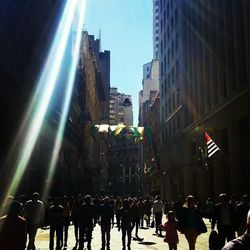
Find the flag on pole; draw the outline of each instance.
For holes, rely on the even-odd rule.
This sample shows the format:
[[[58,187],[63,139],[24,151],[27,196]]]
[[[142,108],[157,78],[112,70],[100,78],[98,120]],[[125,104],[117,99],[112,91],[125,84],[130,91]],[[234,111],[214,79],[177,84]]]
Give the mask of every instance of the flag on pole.
[[[205,132],[205,136],[207,145],[207,154],[208,158],[209,158],[220,149],[211,138],[208,134],[209,133]]]

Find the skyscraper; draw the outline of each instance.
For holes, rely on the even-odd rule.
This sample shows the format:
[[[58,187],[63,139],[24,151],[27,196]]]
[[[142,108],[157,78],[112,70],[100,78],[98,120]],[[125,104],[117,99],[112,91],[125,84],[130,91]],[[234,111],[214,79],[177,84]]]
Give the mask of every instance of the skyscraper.
[[[159,4],[160,0],[153,0],[153,57],[154,59],[158,59],[159,55],[159,31],[160,33],[159,24]]]

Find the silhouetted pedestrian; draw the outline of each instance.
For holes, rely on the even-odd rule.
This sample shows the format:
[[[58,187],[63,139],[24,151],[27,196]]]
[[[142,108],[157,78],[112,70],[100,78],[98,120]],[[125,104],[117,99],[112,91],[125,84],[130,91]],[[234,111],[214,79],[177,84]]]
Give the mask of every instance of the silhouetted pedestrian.
[[[244,235],[241,236],[228,242],[223,248],[222,250],[249,250],[250,248],[250,209],[247,216],[246,229],[247,227],[247,229]]]
[[[110,204],[110,199],[109,197],[105,197],[104,200],[104,204],[101,205],[99,209],[100,218],[100,222],[102,238],[102,246],[101,250],[104,250],[106,244],[107,250],[110,250],[110,235],[112,219],[114,214],[113,212],[113,208]]]
[[[0,249],[3,250],[24,250],[26,246],[26,221],[23,217],[19,216],[20,208],[21,204],[19,202],[15,201],[11,201],[8,205],[8,210],[7,215],[4,216],[0,218]]]
[[[169,250],[177,250],[177,245],[179,241],[178,236],[177,230],[178,226],[178,221],[176,220],[174,212],[170,211],[169,211],[167,215],[167,222],[162,225],[161,226],[162,230],[163,230],[166,232],[164,240],[164,242],[167,242],[169,246]]]
[[[227,195],[225,194],[220,194],[219,199],[220,197],[220,203],[219,203],[215,205],[211,228],[214,229],[216,224],[217,224],[218,235],[219,239],[219,249],[221,249],[225,244],[225,240],[229,241],[235,238],[235,232],[237,227],[236,224],[236,213],[235,208],[233,205],[229,204],[229,199]]]
[[[119,210],[116,212],[120,215],[119,216],[120,221],[118,221],[118,226],[119,224],[118,231],[122,230],[122,249],[125,250],[126,248],[126,235],[127,237],[127,249],[129,250],[131,249],[130,244],[131,246],[131,240],[132,222],[132,217],[130,205],[128,200],[125,199],[123,202],[123,207]]]
[[[153,207],[152,208],[155,219],[155,233],[158,234],[160,235],[158,236],[162,236],[162,231],[160,227],[160,226],[162,223],[162,216],[164,212],[164,205],[162,201],[160,200],[160,196],[156,196],[156,198],[153,204]]]
[[[80,210],[80,217],[79,244],[79,249],[83,249],[84,245],[84,236],[86,233],[87,247],[89,249],[91,249],[92,232],[94,227],[96,223],[97,214],[95,204],[94,206],[91,202],[91,197],[90,195],[86,195],[84,199],[84,203],[81,205]]]
[[[50,233],[50,241],[49,246],[50,250],[53,250],[54,246],[54,236],[56,232],[56,249],[60,250],[62,246],[63,234],[63,226],[64,220],[63,207],[58,203],[60,202],[59,198],[55,198],[54,201],[54,205],[51,206],[49,210],[49,215]]]
[[[37,233],[37,229],[42,226],[43,226],[44,220],[44,207],[43,202],[39,200],[39,195],[36,191],[32,196],[32,200],[27,201],[23,209],[22,213],[27,223],[27,231],[29,238],[29,242],[27,248],[27,250],[35,249],[35,238]]]
[[[70,223],[70,218],[71,214],[70,205],[68,201],[68,199],[65,195],[63,199],[63,205],[62,203],[63,209],[63,235],[64,247],[67,247],[68,235],[68,230]]]
[[[73,203],[72,208],[71,217],[74,227],[74,232],[76,244],[78,243],[79,239],[79,231],[80,215],[80,207],[82,203],[82,198],[81,194],[78,194],[76,198]]]
[[[190,195],[186,198],[186,201],[183,206],[179,216],[179,228],[180,232],[184,234],[188,242],[189,246],[189,250],[195,250],[195,248],[196,240],[199,234],[204,233],[207,231],[205,224],[202,219],[202,217],[200,213],[196,207],[195,200],[194,196]]]
[[[236,206],[237,225],[237,230],[238,236],[240,236],[244,234],[246,230],[246,226],[245,219],[250,208],[249,199],[248,195],[244,195],[242,198],[242,202]]]

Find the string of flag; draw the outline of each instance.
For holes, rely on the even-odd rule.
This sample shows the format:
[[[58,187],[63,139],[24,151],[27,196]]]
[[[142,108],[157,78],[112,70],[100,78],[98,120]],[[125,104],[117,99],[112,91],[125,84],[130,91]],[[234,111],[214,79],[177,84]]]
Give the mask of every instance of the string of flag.
[[[131,135],[133,135],[135,139],[135,142],[139,142],[143,140],[145,136],[147,138],[150,144],[152,144],[152,129],[149,127],[143,127],[127,126],[123,124],[113,125],[105,124],[95,125],[91,124],[87,124],[85,127],[85,135],[90,134],[94,140],[95,139],[98,133],[103,133],[110,134],[115,137],[120,135],[124,130],[129,131]]]

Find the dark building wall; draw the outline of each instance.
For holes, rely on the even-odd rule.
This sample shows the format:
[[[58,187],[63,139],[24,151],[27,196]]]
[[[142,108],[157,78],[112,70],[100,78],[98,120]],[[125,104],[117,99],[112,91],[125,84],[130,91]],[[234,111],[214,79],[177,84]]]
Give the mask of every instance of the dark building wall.
[[[241,0],[235,1],[195,0],[191,1],[187,0],[183,1],[162,1],[160,16],[161,29],[160,34],[161,46],[160,50],[161,90],[161,119],[163,126],[161,130],[162,145],[161,150],[161,164],[165,166],[169,175],[164,176],[162,192],[169,197],[173,198],[179,194],[185,195],[192,193],[203,198],[225,192],[238,194],[249,191],[245,184],[250,182],[241,172],[247,173],[250,167],[246,152],[250,153],[248,143],[242,139],[242,135],[238,129],[242,127],[249,132],[249,108],[250,102],[249,59],[250,55],[249,44],[249,38],[250,30],[248,14],[250,10],[248,1]],[[209,170],[200,169],[198,160],[198,146],[205,147],[204,140],[204,131],[208,131],[226,156],[223,156],[220,152],[213,156]],[[244,153],[238,150],[240,145],[245,148]]]
[[[1,127],[0,136],[2,141],[1,146],[1,163],[2,163],[17,132],[23,114],[34,87],[45,58],[49,46],[53,36],[53,31],[61,9],[63,5],[64,1],[53,1],[49,0],[41,1],[32,1],[28,0],[20,1],[11,1],[1,1],[0,8],[0,21],[1,25],[0,30],[0,81],[1,85],[0,92],[0,101]]]

